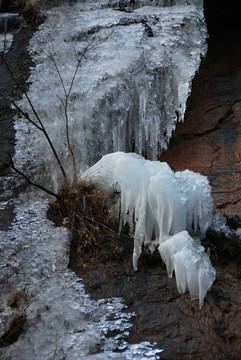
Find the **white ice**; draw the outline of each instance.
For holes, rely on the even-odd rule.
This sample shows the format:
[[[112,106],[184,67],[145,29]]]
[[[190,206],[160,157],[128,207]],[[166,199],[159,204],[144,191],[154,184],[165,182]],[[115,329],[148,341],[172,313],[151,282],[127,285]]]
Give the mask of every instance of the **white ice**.
[[[174,270],[179,293],[183,293],[188,289],[192,299],[199,298],[201,308],[206,292],[210,289],[215,277],[215,272],[204,249],[200,244],[199,237],[204,235],[212,220],[212,202],[210,186],[206,177],[188,170],[181,172],[174,173],[167,164],[156,161],[145,160],[142,156],[131,153],[116,152],[105,156],[98,162],[81,175],[84,180],[100,184],[105,189],[113,189],[120,192],[120,209],[117,215],[120,220],[120,226],[129,223],[130,231],[134,238],[133,263],[134,269],[137,270],[138,259],[144,246],[149,248],[152,253],[156,247],[166,265],[168,276],[171,278]],[[194,240],[190,235],[195,236]]]

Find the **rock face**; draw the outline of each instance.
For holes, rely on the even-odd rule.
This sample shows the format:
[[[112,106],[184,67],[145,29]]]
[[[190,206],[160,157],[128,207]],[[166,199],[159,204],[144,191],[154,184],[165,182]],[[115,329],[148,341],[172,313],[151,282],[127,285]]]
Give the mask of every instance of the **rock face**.
[[[207,1],[205,5],[205,13],[209,32],[208,51],[207,56],[202,62],[199,72],[193,80],[192,92],[187,105],[187,110],[184,123],[179,123],[170,142],[168,150],[161,155],[160,161],[167,161],[175,171],[189,169],[207,175],[212,186],[215,208],[223,212],[240,226],[241,220],[241,113],[241,41],[239,23],[236,19],[237,8],[235,4],[227,4],[228,8],[219,9],[216,0],[210,6]]]

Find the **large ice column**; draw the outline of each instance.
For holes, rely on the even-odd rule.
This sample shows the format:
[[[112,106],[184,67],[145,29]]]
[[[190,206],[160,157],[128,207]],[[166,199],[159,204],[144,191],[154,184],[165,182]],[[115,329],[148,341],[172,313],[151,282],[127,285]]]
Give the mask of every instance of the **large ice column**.
[[[182,293],[188,289],[192,298],[199,298],[201,308],[206,293],[210,288],[215,278],[215,272],[204,249],[200,244],[199,236],[204,234],[211,222],[212,216],[212,199],[210,193],[210,187],[206,177],[190,171],[179,172],[175,174],[166,163],[146,160],[140,156],[130,153],[117,152],[105,156],[81,176],[86,180],[97,183],[104,188],[114,188],[119,190],[121,200],[119,217],[120,225],[128,223],[134,239],[133,262],[134,269],[137,270],[138,259],[144,246],[149,248],[152,253],[157,248],[166,265],[168,276],[172,278],[173,270],[175,273],[178,291]],[[196,236],[193,239],[190,235]]]

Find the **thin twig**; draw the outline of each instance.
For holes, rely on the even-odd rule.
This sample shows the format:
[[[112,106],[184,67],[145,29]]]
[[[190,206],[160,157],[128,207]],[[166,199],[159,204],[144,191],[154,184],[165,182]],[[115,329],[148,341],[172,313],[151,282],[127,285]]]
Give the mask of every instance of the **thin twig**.
[[[118,239],[119,238],[121,238],[117,235],[116,235],[117,233],[116,231],[111,229],[111,228],[104,224],[96,220],[85,215],[76,214],[75,217],[89,221],[94,223],[100,226],[105,228],[106,229],[110,232],[115,234]]]
[[[71,80],[68,90],[64,82],[64,80],[59,68],[55,57],[53,51],[47,52],[47,55],[52,62],[59,78],[64,94],[64,100],[57,96],[63,108],[64,112],[65,123],[66,131],[66,137],[68,149],[70,151],[74,168],[74,179],[76,179],[76,162],[74,152],[70,141],[69,132],[69,117],[68,112],[69,100],[73,87],[78,71],[81,65],[83,60],[86,56],[87,53],[97,47],[109,38],[112,34],[112,33],[100,39],[95,39],[88,43],[83,49],[79,55],[73,45],[73,50],[77,61],[74,73]]]
[[[37,128],[41,131],[43,131],[43,129],[30,118],[27,112],[25,112],[18,106],[16,102],[8,97],[1,93],[0,94],[1,98],[2,97],[13,105],[27,120]]]
[[[53,144],[41,120],[31,100],[26,92],[20,85],[18,81],[14,75],[12,71],[4,57],[4,53],[2,51],[1,56],[2,60],[8,71],[12,79],[17,87],[26,98],[35,116],[39,123],[39,125],[29,117],[30,116],[26,113],[12,100],[3,95],[0,96],[2,96],[11,103],[12,103],[17,110],[32,124],[44,133],[45,137],[49,144],[58,164],[63,175],[65,181],[67,180],[67,176],[65,171]]]
[[[13,160],[9,152],[7,152],[9,158],[9,162],[8,162],[4,160],[0,160],[2,162],[6,164],[11,167],[14,171],[23,177],[29,184],[38,188],[42,190],[50,195],[55,197],[56,199],[60,199],[60,196],[57,194],[53,192],[41,185],[37,184],[33,182],[21,171],[15,167]]]

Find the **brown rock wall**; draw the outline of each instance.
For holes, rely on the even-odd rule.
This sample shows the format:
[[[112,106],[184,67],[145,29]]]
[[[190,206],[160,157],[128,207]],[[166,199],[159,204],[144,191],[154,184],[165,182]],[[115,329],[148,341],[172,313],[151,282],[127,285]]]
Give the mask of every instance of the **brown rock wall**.
[[[168,162],[174,171],[189,169],[207,175],[210,181],[215,208],[222,211],[231,218],[236,218],[238,224],[241,218],[241,32],[235,27],[232,33],[232,26],[227,34],[224,29],[225,21],[212,30],[208,44],[209,48],[206,58],[202,61],[200,69],[193,81],[192,92],[187,105],[187,110],[184,123],[179,123],[170,142],[168,150],[162,153],[160,160]]]

